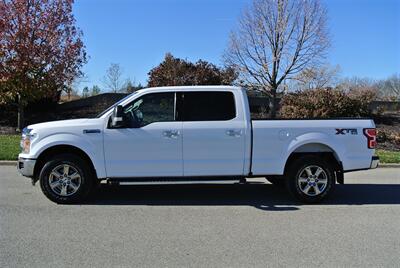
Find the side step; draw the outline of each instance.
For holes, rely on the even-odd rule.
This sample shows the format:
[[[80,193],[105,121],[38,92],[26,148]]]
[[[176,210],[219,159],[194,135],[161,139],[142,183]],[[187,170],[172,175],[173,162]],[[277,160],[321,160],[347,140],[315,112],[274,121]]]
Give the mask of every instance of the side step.
[[[246,178],[220,178],[216,179],[212,178],[213,179],[207,178],[149,178],[122,178],[124,179],[116,178],[110,178],[106,180],[106,184],[115,185],[164,185],[187,184],[228,184],[239,183],[243,184],[246,183]]]

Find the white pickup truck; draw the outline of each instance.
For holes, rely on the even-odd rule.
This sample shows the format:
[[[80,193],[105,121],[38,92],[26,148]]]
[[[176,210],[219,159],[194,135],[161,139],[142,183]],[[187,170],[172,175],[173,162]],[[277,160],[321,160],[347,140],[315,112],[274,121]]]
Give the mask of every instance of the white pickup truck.
[[[375,156],[376,134],[374,121],[366,119],[311,120],[251,120],[248,99],[245,89],[226,86],[197,86],[192,87],[166,87],[142,89],[126,97],[93,119],[78,119],[50,122],[31,125],[24,129],[21,142],[22,152],[19,156],[18,168],[21,174],[32,179],[33,184],[39,180],[42,191],[51,200],[58,203],[70,203],[82,201],[100,181],[107,180],[114,183],[127,182],[135,184],[168,183],[205,183],[245,181],[246,177],[265,177],[274,184],[285,184],[292,195],[301,201],[311,203],[320,201],[332,191],[336,183],[344,183],[344,172],[376,168],[380,159]]]

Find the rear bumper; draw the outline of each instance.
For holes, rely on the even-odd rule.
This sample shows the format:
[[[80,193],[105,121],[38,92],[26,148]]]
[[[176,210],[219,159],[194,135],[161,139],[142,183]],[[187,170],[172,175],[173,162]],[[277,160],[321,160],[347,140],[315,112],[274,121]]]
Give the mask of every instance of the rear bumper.
[[[378,156],[372,156],[371,161],[369,167],[356,169],[346,170],[342,171],[345,173],[357,171],[373,169],[377,168],[379,165],[379,163],[380,161]]]
[[[34,167],[36,163],[36,159],[19,158],[17,168],[20,174],[26,177],[33,177],[34,173]]]
[[[380,161],[378,156],[372,156],[372,158],[370,168],[373,169],[377,168],[379,165],[379,163]]]

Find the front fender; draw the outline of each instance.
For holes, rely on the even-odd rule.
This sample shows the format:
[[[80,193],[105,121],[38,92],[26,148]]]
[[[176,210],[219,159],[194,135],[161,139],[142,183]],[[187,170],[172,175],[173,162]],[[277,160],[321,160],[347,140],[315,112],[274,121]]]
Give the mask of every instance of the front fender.
[[[103,146],[99,146],[102,144],[102,136],[93,136],[89,139],[84,139],[77,134],[67,133],[57,133],[45,137],[40,140],[32,146],[30,154],[30,158],[38,158],[43,151],[52,147],[59,145],[68,145],[76,147],[80,149],[86,153],[92,162],[97,174],[97,178],[106,178],[106,173],[104,163],[103,150]]]

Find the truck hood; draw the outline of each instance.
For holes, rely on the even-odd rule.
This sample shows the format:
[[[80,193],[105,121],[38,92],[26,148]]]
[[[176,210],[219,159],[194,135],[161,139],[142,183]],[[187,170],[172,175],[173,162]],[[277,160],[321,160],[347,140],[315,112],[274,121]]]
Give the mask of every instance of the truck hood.
[[[57,133],[69,133],[79,131],[81,134],[83,129],[102,129],[103,125],[104,119],[100,118],[89,119],[88,117],[84,119],[78,119],[64,120],[47,122],[30,125],[29,124],[28,128],[33,130],[33,133],[44,133],[48,134]]]
[[[30,129],[38,130],[46,128],[54,128],[72,126],[77,126],[84,125],[91,119],[85,118],[83,119],[79,119],[63,120],[46,122],[30,125],[27,127]]]

